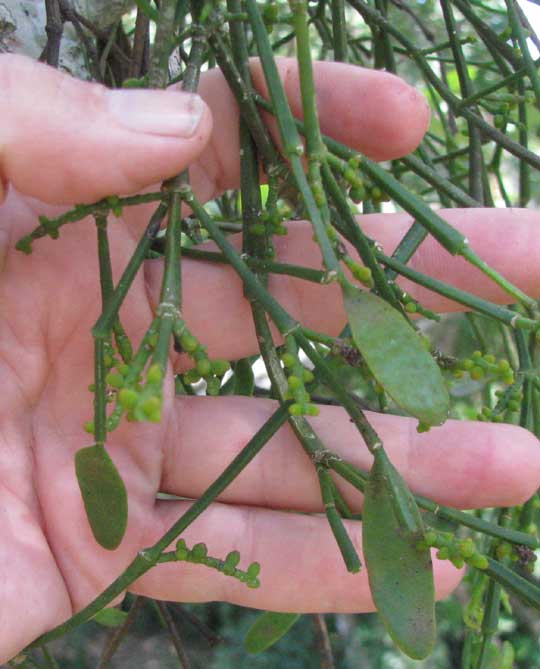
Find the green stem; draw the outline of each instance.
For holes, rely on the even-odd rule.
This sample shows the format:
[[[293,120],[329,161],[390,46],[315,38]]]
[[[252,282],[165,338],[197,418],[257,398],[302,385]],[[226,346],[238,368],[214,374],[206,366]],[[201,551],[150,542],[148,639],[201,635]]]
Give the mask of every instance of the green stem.
[[[333,494],[332,481],[326,467],[318,465],[317,469],[323,504],[328,521],[341,553],[347,569],[351,573],[358,573],[361,568],[361,563],[357,552],[345,527],[341,517],[337,510]]]
[[[119,310],[123,301],[159,230],[167,211],[167,203],[161,203],[153,214],[147,227],[124,271],[113,294],[111,296],[105,309],[92,329],[93,336],[97,338],[106,338],[110,332],[112,325],[115,321],[118,315]]]
[[[525,317],[505,307],[494,304],[465,291],[457,289],[443,282],[421,273],[400,262],[377,251],[377,256],[380,261],[403,276],[445,297],[502,322],[514,328],[532,330],[537,329],[540,323],[535,320]]]

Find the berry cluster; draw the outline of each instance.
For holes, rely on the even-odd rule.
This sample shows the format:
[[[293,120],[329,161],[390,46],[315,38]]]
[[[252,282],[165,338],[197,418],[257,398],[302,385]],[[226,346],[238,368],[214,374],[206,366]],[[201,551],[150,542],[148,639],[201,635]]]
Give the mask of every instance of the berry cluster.
[[[207,392],[210,395],[218,395],[222,378],[230,368],[229,362],[221,359],[209,360],[206,347],[200,343],[196,336],[191,333],[183,321],[178,320],[174,329],[178,352],[186,352],[196,365],[194,367],[183,374],[183,382],[187,384],[193,384],[198,382],[202,379],[206,380]]]
[[[293,335],[288,335],[285,341],[286,351],[281,358],[287,374],[288,388],[286,399],[294,399],[294,403],[289,406],[289,413],[294,416],[299,416],[306,415],[315,416],[319,414],[319,408],[314,404],[310,402],[310,397],[309,392],[305,389],[305,384],[314,380],[314,374],[302,365],[298,357],[298,350]]]
[[[455,378],[462,378],[465,372],[469,373],[471,379],[476,380],[499,381],[507,385],[513,384],[515,380],[514,373],[508,361],[505,358],[497,360],[495,356],[491,354],[483,354],[479,351],[474,351],[470,359],[469,357],[458,362],[454,372]]]
[[[436,557],[441,560],[450,560],[456,568],[461,568],[466,564],[477,569],[483,570],[487,568],[489,563],[486,556],[478,552],[475,543],[471,538],[467,538],[459,540],[451,533],[430,530],[425,533],[424,540],[418,544],[419,549],[424,549],[428,547],[434,547],[438,549]]]

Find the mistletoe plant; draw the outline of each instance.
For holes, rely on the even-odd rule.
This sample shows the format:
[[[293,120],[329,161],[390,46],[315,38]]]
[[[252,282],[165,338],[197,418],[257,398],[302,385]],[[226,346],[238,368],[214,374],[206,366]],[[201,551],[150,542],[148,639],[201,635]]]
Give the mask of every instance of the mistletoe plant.
[[[121,544],[127,525],[129,500],[120,469],[107,452],[107,437],[125,421],[160,422],[171,350],[186,353],[192,367],[175,378],[178,394],[265,394],[254,382],[250,360],[232,361],[208,357],[204,331],[195,331],[183,312],[181,273],[182,257],[229,265],[242,280],[277,409],[221,474],[156,543],[137,554],[126,570],[84,609],[31,644],[39,647],[103,612],[134,581],[160,563],[180,561],[199,563],[257,589],[264,576],[264,562],[242,566],[239,552],[210,557],[204,542],[189,548],[182,534],[255,458],[287,420],[313,464],[326,517],[347,570],[353,574],[367,568],[374,603],[394,643],[413,659],[429,656],[436,640],[432,555],[472,569],[470,614],[462,661],[463,668],[486,668],[504,592],[540,609],[540,587],[529,572],[538,545],[538,496],[520,507],[477,513],[461,512],[412,493],[396,469],[363,406],[415,417],[418,431],[436,430],[454,410],[453,390],[465,381],[485,390],[478,420],[518,423],[540,436],[540,383],[537,369],[540,314],[538,303],[489,265],[461,232],[436,213],[432,205],[469,207],[519,204],[526,207],[538,182],[539,158],[528,118],[539,124],[540,74],[530,48],[538,41],[515,0],[491,6],[478,1],[440,0],[446,35],[439,41],[422,19],[420,7],[387,0],[206,1],[138,0],[135,27],[120,46],[112,32],[103,63],[123,49],[135,65],[123,79],[111,65],[104,79],[117,86],[163,88],[180,83],[184,91],[196,92],[201,70],[219,66],[241,109],[241,188],[205,205],[193,192],[187,170],[163,183],[159,191],[79,205],[56,218],[40,217],[39,225],[16,246],[28,254],[41,237],[61,237],[63,227],[92,216],[96,224],[102,311],[90,334],[94,339],[94,416],[84,426],[94,442],[76,453],[74,465],[90,527],[98,544],[111,551]],[[430,99],[437,119],[414,154],[383,166],[320,132],[312,62],[314,51],[319,57],[406,73],[414,69]],[[276,273],[339,287],[349,324],[338,338],[312,329],[295,319],[270,292],[267,279]],[[399,287],[401,278],[464,306],[479,335],[480,350],[461,358],[440,351],[425,334],[416,315],[437,321],[439,316]],[[501,306],[412,268],[408,262],[428,236],[485,274],[506,293],[508,306]],[[133,342],[121,323],[120,310],[144,261],[152,256],[165,258],[159,303],[141,341]],[[320,402],[338,404],[346,411],[358,433],[358,449],[367,448],[373,456],[371,470],[364,471],[335,454],[318,435],[314,420]],[[156,207],[119,281],[113,282],[108,237],[110,217],[142,202]],[[320,269],[278,262],[274,237],[287,234],[289,219],[308,219],[323,260]],[[415,220],[390,257],[365,231],[358,213],[379,212],[385,203],[395,203]],[[245,640],[248,651],[259,652],[270,646],[294,624],[298,614],[267,612],[256,622]],[[276,64],[276,55],[294,50],[298,65],[303,121],[293,117]],[[342,520],[358,518],[360,509],[350,509],[338,485],[342,479],[365,495],[362,509],[364,566]],[[263,98],[255,89],[247,62],[253,54],[261,61],[267,95]],[[479,322],[488,322],[497,332],[499,345],[486,348]],[[364,386],[361,396],[344,382],[346,370],[353,370]],[[231,242],[230,231],[243,231],[241,251]],[[509,190],[506,170],[517,174],[517,192]],[[211,239],[218,251],[195,248],[202,239]],[[273,116],[280,139],[269,133],[266,116]],[[47,55],[51,55],[58,32],[50,31]],[[412,29],[427,43],[424,47],[410,37]],[[455,81],[450,81],[448,62],[455,68]],[[114,28],[125,32],[128,18]],[[170,68],[175,53],[181,66]],[[63,20],[78,21],[64,10]]]

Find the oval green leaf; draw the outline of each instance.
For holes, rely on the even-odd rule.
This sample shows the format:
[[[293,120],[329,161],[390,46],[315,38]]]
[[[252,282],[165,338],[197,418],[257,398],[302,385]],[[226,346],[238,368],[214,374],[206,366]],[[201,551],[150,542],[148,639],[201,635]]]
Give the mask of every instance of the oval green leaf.
[[[248,631],[244,640],[244,644],[246,651],[252,654],[256,654],[264,651],[281,639],[298,619],[301,614],[292,613],[264,612],[255,621]]]
[[[124,622],[128,616],[128,613],[117,608],[111,607],[103,609],[93,616],[94,621],[106,627],[117,627],[124,623]]]
[[[128,510],[126,489],[123,481],[116,467],[103,446],[94,445],[80,450],[75,454],[75,463],[76,473],[88,520],[96,541],[103,547],[109,550],[117,549],[126,531]]]
[[[363,549],[372,596],[385,627],[398,647],[411,658],[422,659],[428,656],[432,650],[435,640],[434,588],[432,566],[429,548],[418,548],[424,536],[422,520],[415,501],[403,480],[381,449],[375,453],[375,458],[365,489],[363,516]],[[402,520],[409,519],[406,526]],[[401,511],[396,513],[397,506]]]
[[[375,379],[400,407],[426,425],[440,425],[447,419],[449,408],[449,395],[440,370],[430,354],[424,347],[421,340],[407,321],[396,309],[378,296],[346,284],[343,288],[344,301],[353,339]]]

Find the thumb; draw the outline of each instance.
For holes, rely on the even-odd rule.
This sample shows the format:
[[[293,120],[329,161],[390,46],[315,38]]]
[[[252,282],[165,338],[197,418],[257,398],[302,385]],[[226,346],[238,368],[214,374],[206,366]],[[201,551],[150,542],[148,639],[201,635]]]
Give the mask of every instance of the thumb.
[[[210,111],[199,96],[182,92],[154,90],[111,90],[99,85],[77,80],[50,67],[21,56],[3,54],[0,58],[0,141],[0,175],[4,183],[11,182],[19,192],[52,204],[65,204],[90,202],[112,194],[128,194],[180,172],[199,156],[210,137],[212,122]]]

